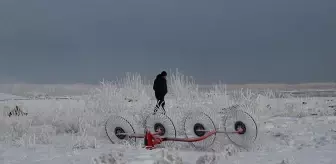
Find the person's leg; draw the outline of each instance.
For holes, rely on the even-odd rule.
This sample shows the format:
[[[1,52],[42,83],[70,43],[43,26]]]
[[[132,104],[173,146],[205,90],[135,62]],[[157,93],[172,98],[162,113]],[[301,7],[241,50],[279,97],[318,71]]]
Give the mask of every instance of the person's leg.
[[[162,107],[163,113],[164,115],[166,113],[165,108],[165,103],[164,96],[163,96],[161,97],[160,98],[160,104],[158,104]]]
[[[155,97],[157,102],[156,101],[156,105],[154,111],[155,113],[159,107],[159,95],[156,91],[155,93]]]
[[[155,97],[157,101],[156,105],[154,109],[154,115],[160,107],[160,96],[156,91],[155,93]]]
[[[165,115],[165,111],[164,107],[165,105],[164,96],[160,95],[156,93],[155,95],[157,100],[157,103],[154,109],[154,114],[157,112],[160,107],[162,107],[163,112]]]
[[[164,96],[162,96],[160,100],[161,100],[161,106],[164,110],[165,103]]]

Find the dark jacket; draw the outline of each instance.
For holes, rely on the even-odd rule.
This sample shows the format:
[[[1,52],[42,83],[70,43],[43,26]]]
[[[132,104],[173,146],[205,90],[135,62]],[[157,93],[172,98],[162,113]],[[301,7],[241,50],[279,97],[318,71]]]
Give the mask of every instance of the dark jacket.
[[[160,95],[166,95],[168,91],[167,90],[167,82],[165,78],[161,76],[163,75],[160,74],[158,75],[157,75],[155,80],[154,81],[153,90],[154,88],[155,93],[159,94]]]

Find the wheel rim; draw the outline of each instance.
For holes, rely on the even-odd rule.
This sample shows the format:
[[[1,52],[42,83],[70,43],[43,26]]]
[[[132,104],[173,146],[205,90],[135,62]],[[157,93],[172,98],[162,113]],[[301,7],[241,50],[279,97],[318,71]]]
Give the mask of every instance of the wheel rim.
[[[153,132],[157,132],[158,129],[161,129],[161,133],[159,135],[162,137],[169,137],[176,138],[176,134],[177,135],[175,126],[172,120],[166,115],[159,113],[154,114],[156,115],[148,114],[144,122],[144,129],[149,129],[153,134]],[[166,146],[173,146],[171,145],[175,142],[173,141],[167,141],[163,142],[159,145]]]
[[[186,113],[186,117],[183,119],[184,131],[186,138],[202,137],[203,136],[208,132],[216,129],[215,125],[212,119],[206,114],[202,112],[188,112],[190,113]],[[216,138],[216,133],[211,136],[210,136],[203,140],[196,142],[190,142],[189,144],[193,147],[200,150],[204,150],[207,149],[212,146]],[[204,131],[199,131],[199,130],[203,130]]]
[[[110,116],[108,120],[106,121],[105,126],[105,131],[107,136],[113,145],[114,144],[127,144],[124,142],[126,142],[131,145],[136,143],[136,138],[132,137],[133,138],[128,137],[128,135],[127,134],[123,134],[119,135],[118,134],[122,133],[135,134],[135,131],[133,127],[130,123],[129,121],[128,121],[124,118],[120,116]]]
[[[224,130],[228,132],[235,131],[239,133],[226,133],[227,136],[230,141],[237,146],[244,148],[247,148],[253,144],[257,137],[258,133],[258,129],[257,125],[255,121],[251,115],[241,110],[232,110],[228,112],[224,121]]]

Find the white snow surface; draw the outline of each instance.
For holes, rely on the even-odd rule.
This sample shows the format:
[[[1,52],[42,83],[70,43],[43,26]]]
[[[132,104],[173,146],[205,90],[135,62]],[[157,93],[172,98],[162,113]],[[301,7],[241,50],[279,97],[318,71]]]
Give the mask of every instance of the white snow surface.
[[[236,104],[244,104],[242,109],[253,115],[258,125],[258,138],[254,145],[246,150],[236,147],[226,139],[225,135],[217,135],[216,143],[207,151],[198,151],[191,148],[188,144],[176,143],[170,147],[147,150],[138,145],[137,146],[112,144],[107,137],[104,130],[104,124],[107,118],[112,115],[121,115],[128,119],[139,133],[143,131],[139,125],[145,111],[151,112],[155,104],[150,86],[144,86],[144,84],[133,83],[126,86],[120,86],[104,83],[81,99],[77,100],[9,100],[0,102],[0,110],[4,111],[0,118],[0,163],[7,164],[82,164],[105,163],[134,163],[150,164],[155,163],[160,164],[173,163],[196,164],[208,163],[231,164],[336,164],[336,116],[335,112],[336,98],[332,97],[282,98],[275,98],[270,95],[254,95],[248,92],[241,91],[238,97],[226,95],[224,89],[216,88],[207,94],[196,91],[193,84],[179,82],[175,79],[174,83],[169,81],[176,88],[170,88],[171,93],[167,96],[166,105],[167,115],[172,118],[180,135],[182,130],[181,120],[183,115],[188,111],[202,111],[209,114],[215,122],[216,126],[221,127],[217,110]],[[20,106],[24,111],[28,112],[28,116],[8,117],[4,114],[16,105]],[[0,99],[8,99],[7,94],[0,94]]]

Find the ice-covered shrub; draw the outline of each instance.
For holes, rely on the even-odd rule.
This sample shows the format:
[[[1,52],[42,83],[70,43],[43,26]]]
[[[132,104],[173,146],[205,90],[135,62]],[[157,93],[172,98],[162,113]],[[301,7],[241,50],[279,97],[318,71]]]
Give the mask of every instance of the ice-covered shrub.
[[[140,74],[136,73],[134,74],[130,73],[126,73],[126,75],[125,77],[121,79],[116,81],[116,83],[115,83],[118,88],[120,88],[119,93],[122,98],[128,102],[147,101],[151,98],[150,97],[148,91],[149,86],[147,85],[146,84],[145,80],[142,78]]]
[[[10,106],[6,105],[4,105],[1,107],[2,115],[2,116],[7,117],[8,117],[9,114],[11,110],[12,110]]]
[[[74,144],[72,145],[72,149],[77,150],[92,148],[97,148],[97,145],[96,138],[92,136],[88,136],[85,132],[84,134],[77,136],[73,136],[73,142]]]
[[[55,130],[50,126],[45,125],[39,126],[32,126],[32,119],[23,119],[19,118],[21,119],[12,119],[2,120],[1,129],[0,140],[6,142],[6,143],[18,146],[23,146],[39,144],[48,144],[52,143],[51,136],[55,136]]]
[[[29,125],[25,124],[22,124],[24,123],[17,121],[15,121],[10,124],[11,129],[12,139],[15,140],[19,139],[28,133],[28,131]]]
[[[124,155],[123,152],[112,152],[114,153],[104,154],[103,154],[97,158],[94,158],[93,160],[93,164],[126,164],[127,162],[128,161],[124,159]]]
[[[199,94],[199,90],[198,86],[195,81],[192,77],[186,76],[181,73],[180,73],[177,69],[175,73],[171,72],[170,73],[168,76],[167,80],[169,85],[169,92],[174,98],[175,99],[182,101],[186,101],[185,102],[194,100],[198,98]]]
[[[293,156],[291,157],[293,158],[286,158],[281,161],[282,162],[276,163],[279,164],[297,164],[297,163]]]
[[[183,164],[183,162],[182,158],[177,152],[177,151],[162,149],[161,149],[158,155],[158,159],[154,161],[154,164]]]
[[[228,89],[227,91],[226,85],[220,84],[216,84],[218,85],[213,85],[208,92],[205,93],[206,97],[203,99],[207,99],[211,101],[209,102],[215,104],[224,108],[229,106],[234,105],[237,103],[229,94]]]
[[[28,144],[34,144],[32,145],[39,144],[51,144],[52,142],[51,136],[53,136],[49,134],[51,133],[46,132],[43,132],[39,133],[35,133],[29,136],[28,139]]]
[[[144,82],[144,81],[139,74],[133,74],[127,73],[125,77],[117,81],[110,82],[106,81],[101,82],[98,87],[90,91],[90,93],[86,100],[86,109],[91,110],[98,112],[107,113],[118,113],[124,111],[128,107],[132,107],[132,105],[139,103],[146,103],[151,99],[148,93],[148,86]]]
[[[258,112],[260,104],[258,101],[260,94],[256,93],[249,89],[231,90],[230,91],[226,89],[226,85],[220,84],[222,85],[215,85],[211,88],[209,92],[211,96],[208,96],[211,98],[212,106],[217,108],[216,110],[227,108],[238,105],[238,109],[243,110],[251,114],[259,113]]]
[[[95,112],[109,113],[110,110],[113,110],[113,106],[114,108],[117,104],[115,103],[121,103],[122,100],[120,96],[119,98],[118,91],[119,93],[119,88],[111,82],[104,82],[103,80],[97,88],[94,89],[89,92],[89,96],[86,99],[86,108]]]
[[[196,164],[215,164],[219,163],[220,157],[221,156],[215,155],[214,153],[210,155],[208,154],[201,156],[196,160]]]

